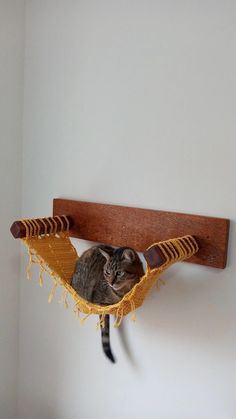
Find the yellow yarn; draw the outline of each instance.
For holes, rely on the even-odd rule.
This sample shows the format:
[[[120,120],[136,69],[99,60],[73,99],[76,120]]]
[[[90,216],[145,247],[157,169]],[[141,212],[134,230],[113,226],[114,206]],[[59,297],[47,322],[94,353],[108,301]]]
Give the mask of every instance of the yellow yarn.
[[[22,239],[28,250],[30,257],[29,265],[27,269],[27,277],[31,276],[30,269],[31,263],[37,263],[40,267],[40,285],[42,285],[42,274],[45,270],[52,278],[54,283],[48,302],[51,302],[58,284],[64,288],[64,293],[61,300],[66,308],[68,305],[66,297],[69,293],[75,302],[75,307],[74,311],[79,315],[80,312],[87,314],[81,320],[82,324],[90,314],[97,314],[102,316],[99,322],[99,326],[104,323],[104,316],[107,314],[112,314],[116,316],[115,326],[119,326],[124,316],[132,311],[132,319],[135,320],[135,309],[141,306],[148,292],[158,280],[161,273],[174,263],[190,257],[198,251],[198,245],[194,237],[189,235],[156,243],[154,245],[159,247],[166,258],[166,262],[158,268],[153,269],[147,268],[145,274],[137,284],[118,303],[107,306],[102,306],[88,302],[79,296],[77,292],[70,285],[76,262],[79,257],[69,238],[69,224],[66,216],[62,216],[67,224],[67,232],[56,233],[57,224],[49,221],[50,229],[42,219],[40,220],[43,224],[45,228],[44,234],[40,235],[38,234],[40,227],[35,220],[22,220],[26,228],[26,238]],[[62,219],[59,217],[62,226],[63,227]]]

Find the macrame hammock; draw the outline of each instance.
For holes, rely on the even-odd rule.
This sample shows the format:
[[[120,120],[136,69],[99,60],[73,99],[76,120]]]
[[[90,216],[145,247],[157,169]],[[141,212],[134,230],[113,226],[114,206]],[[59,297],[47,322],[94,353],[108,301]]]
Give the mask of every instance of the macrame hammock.
[[[135,321],[135,310],[142,305],[147,294],[152,287],[159,281],[161,273],[174,263],[192,257],[198,250],[198,245],[194,237],[189,235],[156,243],[151,246],[157,246],[161,251],[165,258],[165,262],[160,266],[152,269],[147,265],[146,272],[139,282],[116,304],[105,306],[101,306],[87,301],[80,296],[70,285],[76,263],[79,257],[76,250],[69,239],[69,222],[66,216],[55,216],[62,227],[58,233],[58,224],[51,218],[47,218],[48,224],[42,219],[39,220],[44,226],[44,233],[40,233],[42,230],[37,220],[29,219],[20,221],[24,224],[26,231],[26,236],[22,240],[28,249],[29,257],[29,264],[27,270],[27,278],[32,279],[31,267],[32,263],[38,264],[40,268],[40,273],[39,275],[40,287],[43,283],[43,272],[47,272],[53,281],[53,285],[52,290],[48,298],[48,302],[51,303],[57,287],[61,286],[63,290],[61,301],[67,309],[68,306],[67,295],[71,296],[75,303],[74,310],[82,323],[92,314],[100,315],[100,319],[97,325],[103,327],[104,323],[105,315],[115,315],[115,321],[114,326],[119,326],[124,316],[131,312],[131,318]],[[63,232],[65,221],[68,228]],[[85,313],[84,317],[80,317],[80,313]]]

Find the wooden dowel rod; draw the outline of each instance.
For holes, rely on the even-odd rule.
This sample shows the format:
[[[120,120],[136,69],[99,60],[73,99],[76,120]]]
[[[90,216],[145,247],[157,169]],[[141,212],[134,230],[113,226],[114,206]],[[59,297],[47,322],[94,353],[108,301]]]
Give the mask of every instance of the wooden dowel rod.
[[[145,258],[148,265],[151,269],[157,268],[166,263],[166,257],[158,246],[152,246],[143,253],[144,257]]]
[[[46,224],[48,228],[48,233],[50,230],[50,224],[54,225],[53,226],[57,225],[56,232],[59,232],[67,230],[67,224],[66,219],[62,216],[60,216],[61,221],[56,217],[51,217],[39,219],[33,219],[33,221],[36,221],[37,225],[39,225],[40,229],[39,234],[44,234],[45,232],[45,227],[44,223]],[[25,238],[26,236],[26,228],[24,224],[20,220],[14,222],[11,227],[10,230],[14,238]],[[69,223],[69,229],[71,229],[74,223],[72,216],[66,215],[66,217]],[[63,227],[62,229],[62,225],[63,223]]]
[[[157,268],[164,264],[167,260],[166,257],[161,249],[158,244],[154,244],[154,245],[145,250],[143,254],[147,262],[148,266],[152,269]],[[190,254],[189,250],[192,248],[192,254],[197,253],[199,249],[199,247],[196,238],[192,236],[185,236],[183,237],[179,237],[177,240],[177,244],[181,245],[181,247],[188,253],[186,254]],[[171,239],[163,242],[161,242],[165,244],[165,250],[167,253],[168,257],[172,258],[173,252],[173,247],[178,257],[181,257],[181,253],[179,251],[178,247],[174,246],[171,246],[172,241]],[[187,237],[189,241],[191,244],[190,248],[185,244],[187,243],[183,240]]]

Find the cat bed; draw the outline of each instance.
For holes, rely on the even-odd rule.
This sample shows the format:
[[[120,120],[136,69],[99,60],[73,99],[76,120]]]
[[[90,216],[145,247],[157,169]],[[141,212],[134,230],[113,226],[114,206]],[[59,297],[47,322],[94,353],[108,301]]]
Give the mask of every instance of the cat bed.
[[[76,263],[79,257],[76,250],[69,239],[69,222],[66,216],[56,216],[61,223],[63,231],[63,219],[67,224],[67,230],[62,232],[57,232],[57,225],[48,219],[50,229],[43,219],[39,219],[45,228],[43,234],[38,232],[41,232],[40,226],[36,219],[20,220],[24,224],[26,231],[26,237],[22,239],[28,250],[29,256],[29,264],[27,270],[27,278],[31,279],[31,267],[32,263],[38,264],[40,268],[39,278],[40,286],[43,284],[43,273],[45,272],[49,274],[53,282],[52,290],[48,298],[48,302],[51,303],[57,287],[61,286],[63,290],[61,301],[68,308],[67,296],[70,295],[75,303],[74,310],[77,315],[84,313],[84,317],[80,318],[82,324],[90,314],[95,314],[100,315],[100,326],[104,321],[105,315],[110,314],[115,315],[116,319],[114,325],[119,326],[123,317],[129,313],[133,314],[131,319],[135,319],[135,309],[142,305],[147,294],[154,284],[156,284],[160,278],[161,273],[174,263],[192,257],[198,250],[198,245],[194,237],[189,235],[156,243],[149,247],[156,246],[159,248],[166,259],[163,264],[156,268],[151,268],[147,265],[146,272],[139,282],[116,304],[105,306],[101,306],[87,301],[81,297],[70,285]]]

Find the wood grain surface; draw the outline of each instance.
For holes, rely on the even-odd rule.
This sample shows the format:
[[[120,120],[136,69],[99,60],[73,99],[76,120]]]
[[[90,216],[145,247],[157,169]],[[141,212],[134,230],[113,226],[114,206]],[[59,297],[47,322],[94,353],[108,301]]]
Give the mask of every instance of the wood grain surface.
[[[72,237],[80,238],[85,240],[110,244],[116,246],[126,246],[134,248],[137,251],[143,252],[154,243],[160,241],[183,236],[187,234],[193,235],[196,239],[199,245],[200,249],[197,254],[186,261],[190,262],[220,268],[226,267],[229,227],[229,220],[227,219],[154,210],[129,207],[61,199],[54,199],[53,206],[53,215],[70,215],[73,219],[74,223],[70,233]]]

